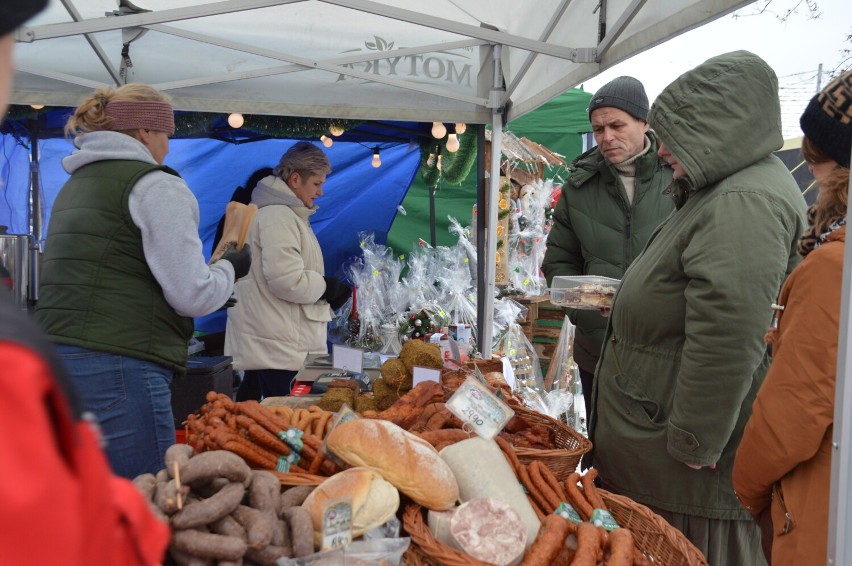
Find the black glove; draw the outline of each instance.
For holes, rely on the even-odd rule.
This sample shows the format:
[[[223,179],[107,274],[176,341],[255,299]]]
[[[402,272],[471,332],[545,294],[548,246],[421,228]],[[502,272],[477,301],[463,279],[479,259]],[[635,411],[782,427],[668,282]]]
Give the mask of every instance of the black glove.
[[[232,247],[225,253],[224,253],[220,259],[228,261],[232,264],[235,272],[235,279],[239,279],[245,276],[249,271],[251,264],[251,254],[249,245],[244,245],[242,249],[238,250]]]
[[[237,300],[235,296],[231,295],[224,305],[218,309],[216,310],[221,311],[226,310],[236,305],[237,304]]]
[[[324,277],[326,285],[326,290],[320,298],[326,300],[330,305],[333,310],[337,310],[348,300],[351,295],[351,288],[347,285],[340,282],[340,280],[334,277]]]

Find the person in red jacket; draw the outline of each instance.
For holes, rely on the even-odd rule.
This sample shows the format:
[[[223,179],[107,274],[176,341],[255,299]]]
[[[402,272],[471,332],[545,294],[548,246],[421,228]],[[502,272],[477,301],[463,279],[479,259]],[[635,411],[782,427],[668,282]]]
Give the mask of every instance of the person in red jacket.
[[[169,540],[169,527],[154,516],[141,494],[131,482],[113,474],[102,449],[96,429],[83,415],[75,392],[53,348],[27,313],[15,306],[4,293],[0,298],[0,425],[4,433],[0,442],[0,560],[0,564],[16,565],[35,564],[148,566],[162,563]],[[13,72],[12,53],[15,29],[43,8],[47,0],[4,0],[0,5],[0,116],[6,113]]]

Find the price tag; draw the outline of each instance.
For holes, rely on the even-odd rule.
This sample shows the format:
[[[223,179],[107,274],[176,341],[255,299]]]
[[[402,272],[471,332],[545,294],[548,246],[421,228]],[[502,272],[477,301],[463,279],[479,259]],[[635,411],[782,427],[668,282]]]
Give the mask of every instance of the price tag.
[[[426,381],[434,381],[440,383],[441,370],[417,366],[413,366],[413,385],[416,386],[420,383]]]
[[[620,527],[614,517],[613,517],[608,510],[596,508],[593,512],[589,520],[592,523],[596,526],[604,528],[607,531],[612,531]]]
[[[334,368],[346,370],[353,373],[362,373],[363,365],[363,350],[348,347],[337,344],[332,344],[332,364]]]
[[[352,542],[352,505],[351,498],[343,498],[330,501],[324,508],[322,518],[322,539],[321,550],[326,551],[347,546]]]
[[[493,439],[514,415],[514,411],[506,404],[498,399],[487,387],[472,377],[468,377],[447,402],[446,406],[449,410],[466,424],[470,426],[477,435],[486,439]]]

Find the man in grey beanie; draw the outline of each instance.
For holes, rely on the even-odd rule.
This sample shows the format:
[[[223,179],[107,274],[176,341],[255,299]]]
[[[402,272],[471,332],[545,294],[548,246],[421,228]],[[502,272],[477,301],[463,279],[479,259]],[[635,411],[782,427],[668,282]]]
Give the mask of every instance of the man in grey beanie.
[[[620,279],[631,262],[644,247],[653,230],[674,208],[674,203],[662,193],[672,180],[672,170],[657,159],[657,141],[647,122],[649,104],[643,85],[633,77],[621,76],[601,87],[592,98],[588,109],[592,130],[597,146],[572,161],[553,216],[553,225],[549,234],[542,269],[550,286],[555,276],[596,275]],[[587,417],[590,411],[594,371],[599,358],[606,324],[605,316],[597,310],[565,309],[576,329],[573,354],[580,371]]]

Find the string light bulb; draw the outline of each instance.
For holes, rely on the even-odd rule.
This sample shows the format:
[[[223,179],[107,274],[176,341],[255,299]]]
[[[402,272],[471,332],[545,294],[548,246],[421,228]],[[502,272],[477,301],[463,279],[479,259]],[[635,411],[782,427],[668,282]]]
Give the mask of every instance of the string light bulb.
[[[343,127],[337,124],[333,124],[329,127],[329,131],[333,136],[337,137],[343,134],[345,130]]]
[[[435,153],[430,152],[430,153],[427,159],[427,166],[431,168],[435,165],[436,157]]]
[[[459,149],[460,145],[456,132],[450,132],[446,144],[446,148],[448,152],[453,153]]]
[[[465,123],[456,123],[455,126],[455,130],[457,134],[461,134],[465,133],[467,127]]]
[[[436,166],[438,171],[442,171],[442,156],[440,153],[437,157],[437,164]]]
[[[46,106],[43,104],[32,104],[30,105],[32,109],[38,110],[42,109]]]
[[[239,128],[243,126],[244,122],[244,116],[240,113],[231,113],[227,119],[228,124],[233,128]]]
[[[380,150],[377,145],[373,150],[373,155],[371,163],[372,167],[379,168],[381,165]]]
[[[321,135],[320,139],[322,143],[326,148],[330,148],[333,144],[334,143],[332,139],[325,135]]]
[[[441,139],[445,136],[447,132],[446,128],[442,122],[433,122],[431,133],[433,137],[437,139]]]

